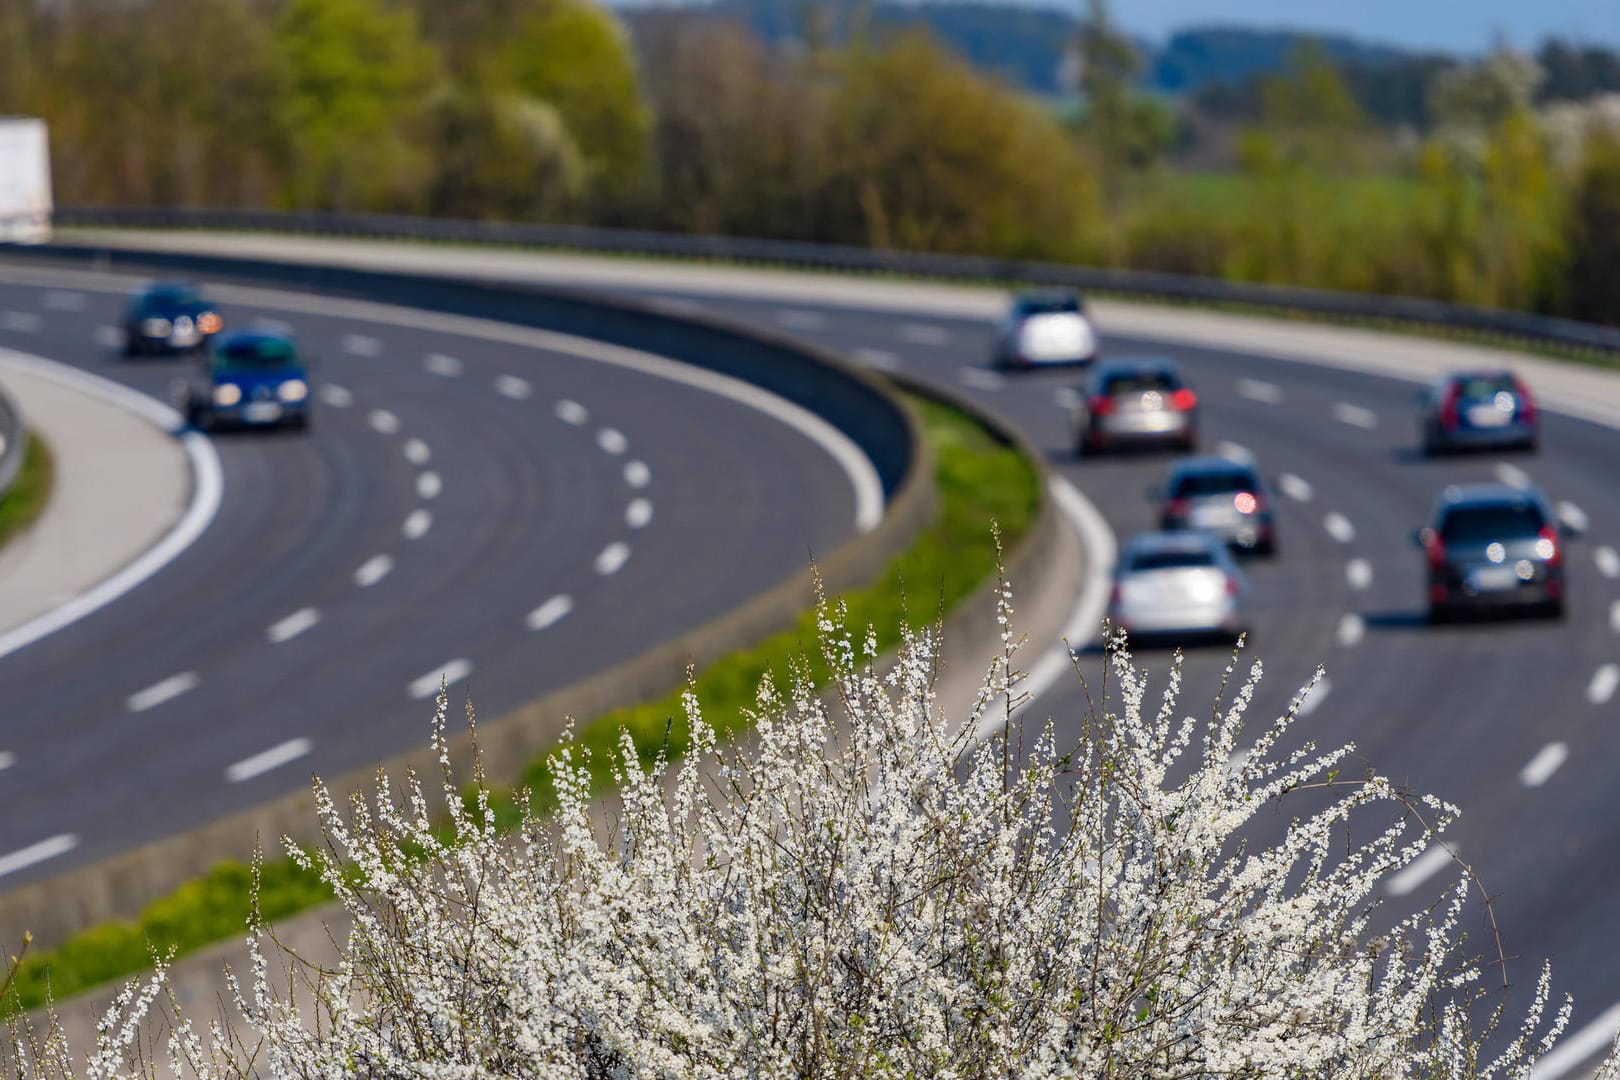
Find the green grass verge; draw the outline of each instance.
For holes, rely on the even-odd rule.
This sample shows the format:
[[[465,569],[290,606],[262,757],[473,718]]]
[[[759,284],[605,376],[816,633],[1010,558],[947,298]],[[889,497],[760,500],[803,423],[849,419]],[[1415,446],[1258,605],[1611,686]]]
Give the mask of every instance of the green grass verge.
[[[29,435],[23,463],[11,486],[0,499],[0,547],[26,529],[38,519],[49,499],[54,476],[54,462],[46,444],[35,435]]]
[[[997,441],[968,415],[926,399],[913,398],[934,456],[939,506],[931,525],[867,587],[843,595],[852,626],[873,625],[884,649],[897,643],[903,616],[924,624],[967,597],[992,575],[997,561],[988,530],[997,521],[1009,545],[1025,535],[1040,505],[1039,473],[1033,463]],[[109,922],[78,933],[54,950],[25,956],[3,1011],[29,1010],[150,968],[151,951],[187,953],[244,932],[249,911],[250,870],[244,863],[228,862],[151,904],[135,922]],[[724,657],[699,674],[696,687],[708,718],[721,729],[737,729],[761,676],[769,670],[785,671],[790,659],[804,655],[817,640],[812,612],[806,612],[793,627]],[[648,759],[667,743],[673,757],[686,748],[686,731],[676,691],[663,698],[601,716],[579,730],[578,742],[591,750],[598,783],[604,785],[620,728],[630,730]],[[331,897],[319,881],[284,859],[265,863],[259,899],[264,916],[277,920],[316,906]],[[523,781],[542,807],[549,792],[544,756],[531,762]],[[496,801],[508,820],[515,815],[513,794],[504,792]],[[818,656],[811,656],[817,679],[826,677]]]

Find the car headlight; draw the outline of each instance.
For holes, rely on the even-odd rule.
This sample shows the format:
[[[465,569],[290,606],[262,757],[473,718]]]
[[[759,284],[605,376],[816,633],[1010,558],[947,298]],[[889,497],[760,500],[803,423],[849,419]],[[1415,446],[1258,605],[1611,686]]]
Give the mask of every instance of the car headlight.
[[[308,395],[308,386],[303,380],[291,379],[280,383],[277,390],[278,397],[284,402],[293,403],[303,401]]]
[[[173,328],[171,321],[164,318],[148,318],[142,322],[143,332],[150,337],[167,337],[171,332]]]
[[[240,387],[234,384],[225,383],[215,387],[212,397],[215,404],[224,407],[234,406],[240,402],[242,395]]]

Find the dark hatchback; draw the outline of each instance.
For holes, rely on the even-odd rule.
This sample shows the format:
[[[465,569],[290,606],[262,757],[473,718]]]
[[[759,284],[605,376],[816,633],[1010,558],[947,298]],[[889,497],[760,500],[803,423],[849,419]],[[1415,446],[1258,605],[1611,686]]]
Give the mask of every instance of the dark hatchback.
[[[1539,491],[1492,483],[1448,487],[1438,501],[1430,524],[1414,534],[1416,543],[1423,548],[1427,562],[1427,601],[1431,621],[1442,622],[1464,612],[1535,611],[1554,617],[1564,616],[1566,591],[1563,542],[1565,533]]]
[[[1537,405],[1528,387],[1511,370],[1453,373],[1440,379],[1420,396],[1420,433],[1425,453],[1432,455],[1457,450],[1517,448],[1535,451],[1539,440],[1539,419]]]
[[[131,297],[123,323],[124,351],[128,356],[201,349],[223,328],[223,319],[194,284],[187,282],[162,282],[145,287]]]
[[[1182,460],[1173,467],[1163,490],[1160,516],[1162,530],[1200,529],[1218,535],[1233,547],[1262,555],[1273,555],[1278,547],[1272,496],[1254,464],[1221,457],[1198,457]]]
[[[204,429],[220,426],[284,426],[302,430],[309,425],[311,390],[307,366],[290,336],[250,330],[226,335],[216,342],[210,354],[201,360],[194,376],[176,386],[177,403],[193,426]]]

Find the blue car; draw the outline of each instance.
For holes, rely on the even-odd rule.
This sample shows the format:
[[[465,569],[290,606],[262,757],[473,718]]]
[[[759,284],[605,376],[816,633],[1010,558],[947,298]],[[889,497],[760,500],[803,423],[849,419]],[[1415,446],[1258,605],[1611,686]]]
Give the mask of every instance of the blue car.
[[[197,350],[203,349],[223,327],[223,319],[195,285],[183,281],[159,282],[143,288],[131,297],[123,322],[124,352],[126,356]]]
[[[178,403],[191,425],[204,430],[219,427],[288,427],[305,430],[311,419],[311,389],[308,370],[293,340],[286,335],[259,331],[242,331],[221,337],[200,364],[196,375],[177,388]]]

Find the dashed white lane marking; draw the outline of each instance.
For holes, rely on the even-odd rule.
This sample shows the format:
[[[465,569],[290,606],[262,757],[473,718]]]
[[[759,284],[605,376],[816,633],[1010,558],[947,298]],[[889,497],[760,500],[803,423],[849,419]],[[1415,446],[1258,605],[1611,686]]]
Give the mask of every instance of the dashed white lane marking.
[[[1252,450],[1235,442],[1224,440],[1216,444],[1216,451],[1219,456],[1235,462],[1247,464],[1256,460]]]
[[[1587,700],[1594,705],[1603,705],[1612,699],[1617,689],[1620,689],[1620,665],[1611,663],[1601,666],[1593,675],[1586,690]]]
[[[351,355],[370,358],[379,356],[382,350],[381,341],[375,337],[357,334],[344,335],[341,341],[342,350]]]
[[[28,312],[7,311],[0,315],[0,329],[13,332],[24,333],[37,333],[43,325],[43,318],[37,314]]]
[[[147,688],[130,695],[126,700],[126,708],[134,714],[150,710],[179,697],[196,688],[201,681],[195,672],[184,672],[169,677]]]
[[[401,427],[401,421],[397,415],[387,410],[377,409],[371,412],[368,417],[368,422],[373,429],[382,434],[389,435],[397,433]]]
[[[1506,462],[1496,464],[1493,470],[1494,474],[1499,481],[1509,486],[1522,489],[1529,488],[1532,484],[1531,477],[1526,471]]]
[[[225,769],[226,780],[233,783],[240,783],[276,769],[308,755],[313,750],[313,742],[309,738],[301,737],[292,739],[235,763]]]
[[[1277,404],[1282,401],[1283,396],[1281,388],[1275,384],[1258,380],[1240,379],[1237,383],[1237,390],[1240,396],[1256,402],[1271,404]]]
[[[774,315],[776,322],[783,327],[791,330],[812,331],[824,328],[827,323],[826,317],[818,312],[799,309],[778,309]]]
[[[1620,600],[1616,600],[1611,605],[1609,620],[1611,630],[1616,633],[1620,633]]]
[[[97,328],[93,335],[93,340],[95,344],[103,348],[118,348],[123,346],[125,341],[123,332],[116,326],[102,326]]]
[[[530,630],[540,631],[555,625],[568,615],[574,609],[574,601],[567,595],[558,595],[548,600],[533,611],[526,618],[526,623]]]
[[[595,559],[595,571],[605,577],[616,573],[627,563],[631,553],[628,545],[623,542],[614,542],[606,547]]]
[[[250,328],[269,334],[281,336],[290,336],[293,332],[293,326],[288,321],[270,317],[256,317],[250,321]]]
[[[416,540],[426,535],[431,528],[433,521],[431,513],[424,509],[419,508],[411,512],[406,518],[402,526],[402,533],[407,540]]]
[[[464,367],[462,361],[455,357],[439,353],[431,353],[424,357],[424,367],[429,373],[448,378],[457,377],[463,373]]]
[[[629,444],[626,436],[615,428],[602,428],[597,435],[597,444],[604,452],[614,455],[620,455],[626,452]]]
[[[1326,700],[1332,691],[1332,682],[1325,677],[1318,681],[1311,691],[1304,699],[1301,704],[1298,715],[1302,717],[1308,717],[1318,710]]]
[[[1366,628],[1364,619],[1357,613],[1347,613],[1341,618],[1336,631],[1336,639],[1341,647],[1352,648],[1363,640]]]
[[[1351,588],[1358,590],[1365,590],[1370,586],[1373,580],[1373,569],[1371,563],[1364,558],[1357,558],[1351,560],[1346,566],[1346,579]]]
[[[318,391],[320,399],[327,405],[337,408],[347,408],[353,404],[354,397],[351,391],[340,385],[328,383],[322,385]]]
[[[1607,546],[1601,546],[1594,551],[1594,559],[1601,574],[1609,579],[1620,577],[1620,555],[1614,548]]]
[[[15,753],[8,752],[0,752],[0,772],[13,767],[16,763],[17,759]]]
[[[1620,1003],[1616,1003],[1580,1030],[1562,1039],[1530,1069],[1528,1080],[1558,1080],[1607,1049],[1615,1042],[1616,1033],[1620,1026]]]
[[[1588,531],[1590,524],[1589,517],[1580,506],[1570,501],[1560,501],[1556,507],[1556,513],[1561,522],[1575,533],[1584,533]]]
[[[473,669],[472,663],[463,657],[444,663],[439,669],[411,681],[406,688],[410,697],[417,700],[425,699],[434,695],[439,691],[441,684],[447,687],[457,684],[469,677]]]
[[[1457,849],[1452,845],[1437,843],[1424,851],[1409,864],[1391,876],[1384,887],[1389,896],[1398,897],[1410,894],[1453,861]]]
[[[871,348],[861,348],[854,351],[852,356],[859,363],[883,371],[895,371],[901,369],[903,365],[901,358],[896,354],[889,351]]]
[[[1334,512],[1328,514],[1324,520],[1324,527],[1331,538],[1342,544],[1348,544],[1354,541],[1356,534],[1353,524],[1342,513]]]
[[[411,464],[419,467],[427,464],[432,459],[431,448],[421,438],[411,438],[404,444],[403,453],[407,461]]]
[[[1070,386],[1064,386],[1053,390],[1053,401],[1061,409],[1072,410],[1084,400],[1084,396],[1077,388]]]
[[[646,488],[651,483],[651,470],[644,462],[637,460],[631,460],[625,466],[623,474],[626,484],[633,488],[640,489]]]
[[[368,588],[375,585],[390,573],[394,566],[394,560],[389,556],[384,554],[375,556],[358,568],[354,575],[355,584],[362,588]]]
[[[0,877],[6,876],[67,853],[78,847],[78,837],[73,834],[60,834],[0,857]]]
[[[416,488],[418,497],[424,500],[434,500],[441,494],[443,487],[442,481],[438,473],[431,471],[427,471],[418,475],[416,482]]]
[[[320,622],[320,615],[318,610],[312,607],[306,607],[280,620],[269,627],[266,632],[267,639],[273,644],[285,643],[312,628]]]
[[[1370,430],[1377,427],[1378,419],[1376,413],[1363,407],[1343,402],[1334,404],[1331,411],[1334,418],[1343,423],[1360,428]]]
[[[958,372],[958,378],[961,384],[970,388],[990,392],[999,391],[1005,387],[1005,378],[991,371],[975,366],[962,366]]]
[[[652,502],[644,498],[637,498],[627,505],[625,516],[626,524],[633,529],[645,528],[652,521],[654,509]]]
[[[1519,778],[1522,785],[1528,787],[1541,787],[1559,769],[1569,756],[1568,744],[1556,741],[1548,744],[1538,751],[1520,771]]]
[[[1314,489],[1312,485],[1297,475],[1286,473],[1279,476],[1279,486],[1285,495],[1298,502],[1309,503],[1314,497]]]
[[[42,306],[47,310],[76,312],[85,310],[87,305],[87,298],[85,294],[77,292],[61,290],[47,290],[42,297]]]
[[[584,425],[589,419],[589,412],[584,406],[577,402],[568,399],[564,399],[557,402],[555,409],[555,415],[564,422],[576,426]]]
[[[531,384],[525,380],[509,374],[504,374],[496,378],[494,385],[497,392],[503,396],[513,400],[524,400],[530,397],[532,393]]]
[[[899,337],[908,344],[944,347],[950,344],[954,336],[949,329],[934,324],[906,323],[899,328]]]

